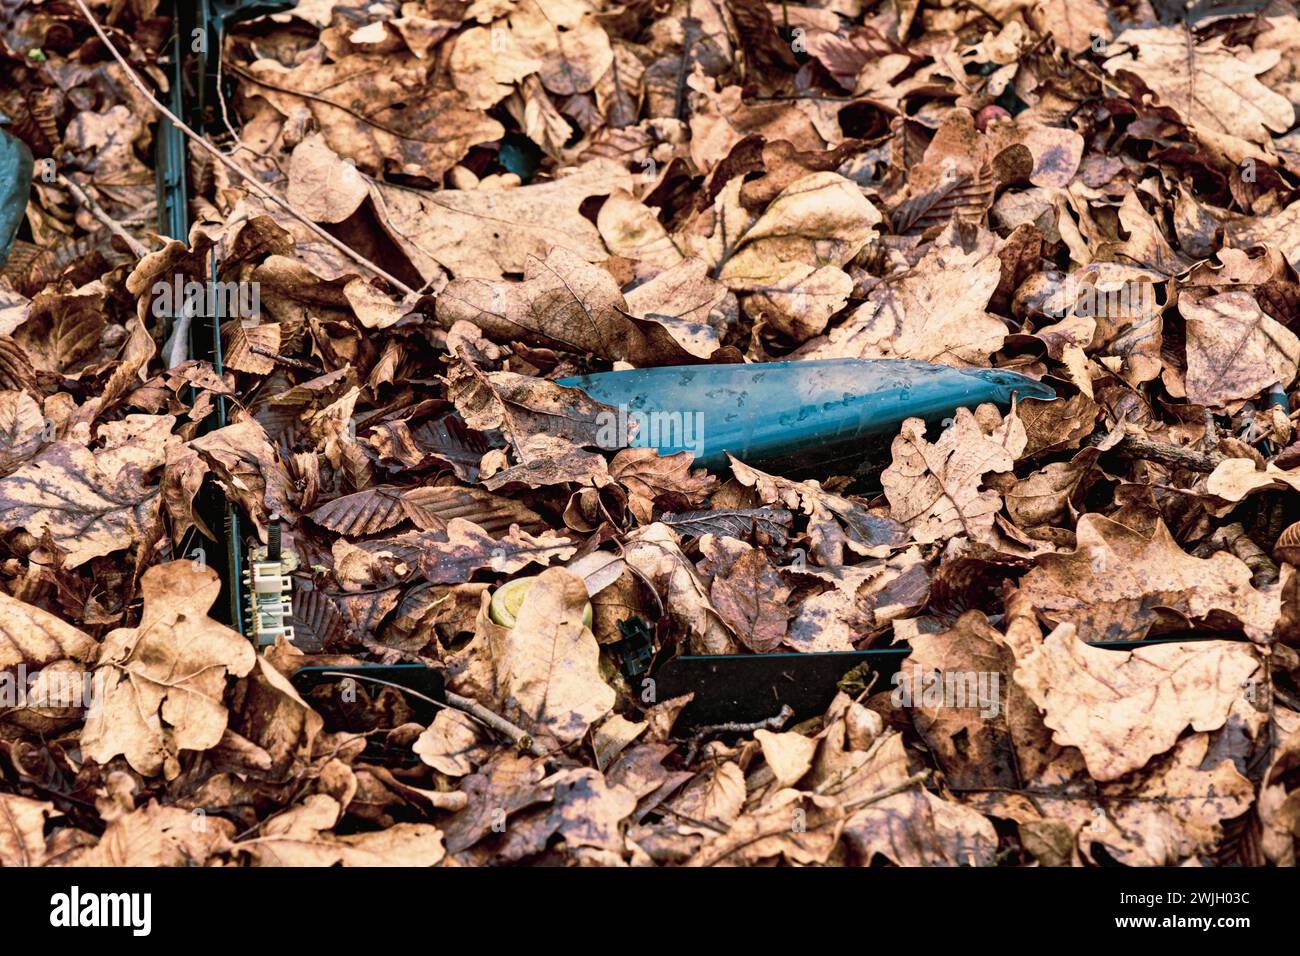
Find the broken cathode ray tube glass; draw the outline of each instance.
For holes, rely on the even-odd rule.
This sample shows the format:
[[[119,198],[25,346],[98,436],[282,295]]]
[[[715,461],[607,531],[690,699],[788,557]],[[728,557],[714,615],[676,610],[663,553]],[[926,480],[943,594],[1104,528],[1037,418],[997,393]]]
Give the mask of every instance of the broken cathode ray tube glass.
[[[578,388],[615,411],[597,439],[603,448],[654,447],[662,454],[692,451],[695,465],[717,470],[729,467],[728,453],[746,463],[772,471],[823,468],[837,461],[885,454],[902,421],[915,416],[937,425],[957,409],[992,402],[1005,410],[1013,398],[1056,398],[1051,386],[1018,373],[997,369],[961,369],[908,359],[834,359],[764,363],[662,367],[598,373],[561,379],[558,384]]]

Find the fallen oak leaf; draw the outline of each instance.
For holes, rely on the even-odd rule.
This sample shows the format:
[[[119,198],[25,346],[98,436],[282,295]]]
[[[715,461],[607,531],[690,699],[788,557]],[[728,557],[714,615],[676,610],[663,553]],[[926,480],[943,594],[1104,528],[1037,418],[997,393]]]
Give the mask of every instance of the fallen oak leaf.
[[[1269,142],[1273,133],[1288,130],[1295,121],[1295,111],[1286,98],[1263,85],[1257,77],[1278,63],[1281,52],[1274,50],[1251,51],[1228,46],[1221,36],[1198,45],[1180,26],[1125,30],[1115,38],[1115,44],[1126,52],[1111,57],[1102,64],[1108,74],[1131,73],[1157,94],[1162,105],[1174,108],[1191,125],[1258,143]]]
[[[740,237],[718,272],[718,278],[733,290],[778,287],[792,266],[810,263],[820,266],[839,267],[850,261],[875,234],[875,226],[882,220],[881,214],[863,195],[855,183],[834,172],[819,172],[795,180],[776,197],[764,212]]]
[[[896,520],[874,514],[862,504],[852,499],[823,490],[815,480],[800,482],[760,471],[728,455],[734,477],[743,485],[754,488],[765,505],[778,503],[788,508],[798,508],[804,513],[814,517],[820,513],[832,516],[844,532],[843,543],[855,553],[864,556],[881,556],[907,539],[906,529]],[[824,564],[833,565],[842,563],[833,546],[822,555]]]
[[[609,256],[596,227],[580,214],[579,207],[589,196],[608,195],[618,189],[631,190],[633,181],[625,166],[609,159],[590,161],[570,175],[551,182],[499,190],[446,190],[430,193],[382,184],[375,187],[384,202],[380,220],[426,281],[438,278],[444,265],[456,278],[475,277],[500,280],[504,273],[523,273],[531,259],[543,259],[555,248],[562,248],[582,262],[602,262]],[[440,320],[444,305],[451,305],[444,290],[437,303]],[[484,305],[492,302],[489,290]]]
[[[524,281],[515,283],[472,278],[455,278],[438,297],[438,320],[448,330],[458,320],[477,325],[489,338],[499,342],[523,341],[531,345],[590,354],[612,361],[627,361],[640,366],[699,363],[700,358],[682,346],[664,325],[651,319],[634,318],[613,276],[569,249],[556,244],[543,258],[530,255],[523,265]]]
[[[492,492],[517,481],[532,488],[569,483],[599,488],[611,484],[606,461],[599,453],[585,451],[566,439],[544,434],[535,434],[525,439],[517,449],[519,463],[483,478],[481,483]]]
[[[877,799],[851,814],[843,825],[844,839],[867,865],[877,853],[900,866],[989,866],[993,862],[998,844],[998,835],[991,821],[974,809],[939,796],[921,787],[904,785],[898,784],[902,791]]]
[[[1065,622],[1075,626],[1084,642],[1142,640],[1159,618],[1158,608],[1168,608],[1199,622],[1218,612],[1235,618],[1252,641],[1267,642],[1279,613],[1279,595],[1257,591],[1251,584],[1251,571],[1244,562],[1224,551],[1203,560],[1184,552],[1161,521],[1149,537],[1099,514],[1084,514],[1077,523],[1077,549],[1072,552],[1041,555],[1021,582],[1021,589],[1049,627]]]
[[[137,772],[149,776],[164,772],[170,780],[180,772],[178,757],[181,750],[206,750],[218,744],[227,726],[228,714],[223,702],[227,676],[243,677],[255,666],[256,656],[251,645],[242,635],[207,617],[205,611],[217,600],[222,584],[212,568],[184,560],[150,567],[140,579],[144,605],[139,627],[116,629],[105,636],[95,676],[96,701],[80,738],[84,755],[102,765],[120,753]]]
[[[657,322],[687,352],[699,359],[710,359],[720,348],[722,339],[735,325],[738,319],[736,298],[723,284],[709,277],[707,263],[697,258],[688,258],[663,271],[624,294],[628,313],[645,322]]]
[[[546,781],[554,787],[553,801],[545,828],[559,836],[570,847],[594,847],[616,852],[623,850],[622,822],[636,810],[638,803],[636,795],[626,787],[608,783],[600,771],[586,766],[562,771]]]
[[[204,866],[212,856],[226,852],[232,847],[236,832],[235,823],[218,816],[198,818],[195,813],[177,806],[166,806],[151,798],[143,807],[130,809],[111,819],[100,840],[93,848],[77,856],[74,865],[97,867],[163,867]],[[133,804],[129,789],[126,798]]]
[[[302,61],[289,68],[269,55],[235,71],[252,84],[257,94],[287,118],[300,106],[309,109],[327,146],[342,158],[354,160],[361,170],[381,175],[386,169],[405,175],[440,177],[477,144],[497,140],[503,133],[502,125],[477,109],[468,108],[457,91],[433,87],[428,65],[412,54],[392,53],[382,55],[350,54],[336,62]],[[364,116],[347,104],[365,105]]]
[[[1226,822],[1242,817],[1256,801],[1255,786],[1226,758],[1215,763],[1210,734],[1195,734],[1180,741],[1168,756],[1152,762],[1135,780],[1122,779],[1101,788],[1095,803],[1091,800],[1089,826],[1079,828],[1080,849],[1096,843],[1106,848],[1108,858],[1126,866],[1174,866],[1222,846]],[[1095,812],[1100,803],[1108,811],[1102,815]]]
[[[699,506],[705,502],[717,480],[704,469],[690,470],[695,455],[688,451],[667,455],[660,455],[655,448],[625,448],[614,455],[609,465],[609,476],[627,488],[629,494],[628,507],[643,525],[653,521],[654,505],[662,499],[669,499],[674,507],[686,507]]]
[[[961,368],[989,366],[989,355],[1001,348],[1007,329],[1002,321],[985,310],[1001,279],[1001,262],[992,247],[963,248],[954,224],[939,237],[913,269],[883,282],[871,292],[866,301],[826,336],[811,340],[795,354],[800,358],[914,358]]]
[[[838,842],[845,822],[845,811],[837,799],[785,788],[777,792],[757,810],[742,815],[727,831],[704,845],[685,865],[692,867],[705,867],[723,864],[751,864],[777,855],[800,865],[825,863]]]
[[[895,687],[895,701],[902,704],[953,788],[1024,787],[1051,749],[1048,731],[1043,729],[1037,708],[1012,677],[1015,659],[1003,635],[993,629],[984,613],[972,610],[962,615],[948,631],[917,634],[910,639],[912,652],[902,666]],[[1027,623],[1035,642],[1042,639],[1030,611]]]
[[[1241,699],[1244,685],[1263,667],[1250,645],[1223,641],[1152,645],[1129,651],[1114,651],[1086,645],[1072,625],[1062,624],[1037,645],[1012,645],[1016,658],[1014,679],[1038,705],[1057,745],[1078,747],[1094,780],[1114,781],[1170,749],[1186,727],[1203,732],[1223,727],[1233,703]]]
[[[609,423],[617,418],[617,410],[593,399],[580,389],[563,386],[547,380],[506,371],[482,372],[470,361],[467,353],[462,350],[459,362],[450,369],[446,378],[447,395],[469,427],[481,432],[501,430],[515,446],[538,434],[554,435],[582,446],[600,446]]]
[[[962,533],[975,541],[991,537],[994,518],[1002,503],[998,492],[981,487],[985,474],[1010,471],[1028,443],[1025,431],[1013,409],[993,432],[987,434],[969,408],[957,408],[952,425],[932,444],[926,440],[924,420],[910,417],[903,424],[891,447],[892,463],[881,475],[881,484],[890,503],[891,515],[908,528],[913,540],[924,544]]]

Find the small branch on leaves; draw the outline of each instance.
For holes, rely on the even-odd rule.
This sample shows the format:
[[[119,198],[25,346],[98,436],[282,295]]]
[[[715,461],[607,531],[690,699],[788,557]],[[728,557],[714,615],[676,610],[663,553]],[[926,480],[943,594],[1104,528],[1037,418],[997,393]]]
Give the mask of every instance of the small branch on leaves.
[[[142,259],[149,254],[149,250],[138,240],[132,236],[117,222],[106,214],[94,199],[69,178],[59,173],[57,179],[70,193],[76,201],[89,211],[95,219],[107,228],[111,234],[122,240],[133,255],[138,259]]]
[[[1112,448],[1106,451],[1127,459],[1146,460],[1171,467],[1187,469],[1207,473],[1212,472],[1225,458],[1219,452],[1200,452],[1172,444],[1154,441],[1127,434]],[[1099,434],[1093,436],[1088,443],[1094,445],[1100,445],[1107,436]]]
[[[287,201],[261,184],[256,177],[193,130],[158,100],[115,46],[83,0],[73,0],[86,20],[124,71],[132,84],[146,97],[157,112],[168,119],[185,135],[224,166],[237,175],[254,191],[302,223],[318,238],[354,262],[385,281],[405,295],[415,295],[414,290],[400,281],[329,233]]]

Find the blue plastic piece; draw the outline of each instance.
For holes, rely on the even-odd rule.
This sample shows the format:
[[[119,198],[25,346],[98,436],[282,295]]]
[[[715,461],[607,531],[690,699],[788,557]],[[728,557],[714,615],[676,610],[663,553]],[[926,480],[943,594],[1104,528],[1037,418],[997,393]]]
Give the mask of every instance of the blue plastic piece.
[[[26,213],[34,166],[33,154],[24,142],[0,130],[0,265],[4,264]]]
[[[1056,398],[1052,387],[1017,373],[994,369],[962,369],[905,359],[834,359],[809,361],[663,367],[591,374],[563,379],[558,384],[580,388],[592,398],[617,409],[618,414],[600,440],[602,447],[654,447],[662,454],[692,450],[697,465],[717,470],[728,467],[727,451],[745,463],[777,472],[823,467],[848,459],[888,458],[889,445],[904,420],[914,416],[936,424],[953,415],[955,409],[991,402],[1006,409],[1015,395],[1024,398]]]

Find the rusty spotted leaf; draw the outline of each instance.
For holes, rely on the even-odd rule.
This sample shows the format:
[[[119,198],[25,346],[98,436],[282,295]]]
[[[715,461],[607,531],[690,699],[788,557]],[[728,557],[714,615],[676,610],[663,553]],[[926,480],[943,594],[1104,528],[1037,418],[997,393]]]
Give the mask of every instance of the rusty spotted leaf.
[[[144,486],[137,473],[106,474],[93,452],[78,443],[62,440],[46,447],[34,458],[0,482],[0,526],[9,531],[19,527],[37,536],[48,532],[65,555],[65,567],[74,568],[95,557],[113,553],[141,540],[155,523],[160,501],[157,487]]]
[[[568,539],[548,534],[534,536],[513,525],[505,536],[494,537],[473,522],[462,518],[451,518],[444,536],[430,531],[421,535],[422,550],[419,557],[420,570],[432,584],[454,584],[467,582],[475,571],[486,568],[501,574],[511,574],[533,563],[544,565],[571,557],[576,552],[576,545]]]

